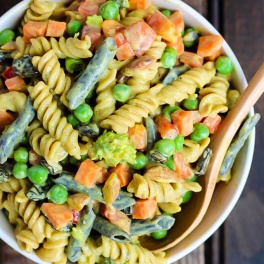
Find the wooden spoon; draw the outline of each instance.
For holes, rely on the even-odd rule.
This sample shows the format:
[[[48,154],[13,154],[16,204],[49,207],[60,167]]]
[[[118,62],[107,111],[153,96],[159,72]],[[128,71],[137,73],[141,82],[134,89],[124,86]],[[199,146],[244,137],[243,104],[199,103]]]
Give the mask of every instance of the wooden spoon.
[[[158,241],[158,242],[146,236],[140,240],[142,246],[146,247],[151,250],[154,251],[166,250],[174,246],[180,242],[196,228],[203,218],[207,210],[211,200],[215,187],[220,168],[226,152],[234,136],[247,114],[262,94],[264,90],[264,63],[262,65],[254,76],[236,104],[223,121],[218,129],[216,135],[212,138],[209,146],[212,150],[213,154],[211,158],[210,163],[204,176],[199,177],[199,182],[202,187],[202,191],[198,193],[195,193],[191,202],[186,204],[181,212],[176,215],[176,220],[175,224],[169,232],[165,239]]]

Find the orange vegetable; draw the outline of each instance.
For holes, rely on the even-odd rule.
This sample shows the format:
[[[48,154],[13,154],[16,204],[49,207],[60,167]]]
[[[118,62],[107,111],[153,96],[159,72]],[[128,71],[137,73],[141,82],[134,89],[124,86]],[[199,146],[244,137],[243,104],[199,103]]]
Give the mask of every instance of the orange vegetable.
[[[184,51],[180,56],[180,61],[185,64],[186,64],[191,67],[201,67],[203,64],[204,58],[200,56],[195,53],[186,51]]]
[[[124,35],[127,41],[128,41],[136,55],[136,56],[140,56],[144,54],[150,47],[152,43],[155,39],[156,38],[156,34],[154,30],[145,22],[141,20],[140,20],[127,27],[124,31]]]
[[[99,8],[102,3],[106,2],[106,0],[95,1],[93,0],[87,0],[83,1],[78,1],[81,2],[80,6],[78,7],[78,11],[83,18],[84,16],[84,20],[85,20],[87,16],[98,15],[99,15]]]
[[[171,114],[172,121],[175,126],[181,135],[185,137],[186,136],[190,135],[193,131],[193,113],[192,115],[191,111],[187,111],[180,109],[178,110],[177,110]]]
[[[78,169],[77,173],[75,175],[74,180],[79,183],[83,185],[88,188],[92,187],[96,182],[97,178],[99,178],[99,177],[102,172],[102,168],[88,158],[83,161],[82,162]]]
[[[59,37],[63,36],[64,33],[66,28],[66,24],[65,22],[61,22],[57,21],[49,20],[46,33],[46,36],[51,37]]]
[[[91,44],[90,51],[92,51],[97,48],[98,44],[99,46],[102,40],[101,27],[90,25],[84,25],[82,29],[81,36],[82,41],[86,36],[90,36],[89,37],[91,41]]]
[[[171,43],[175,43],[177,42],[178,34],[175,27],[171,21],[164,15],[159,11],[157,9],[152,15],[147,18],[147,22],[151,28],[155,31],[157,35],[159,35],[164,39]]]
[[[132,179],[132,175],[130,171],[130,169],[127,163],[119,163],[116,165],[117,166],[110,169],[109,173],[111,173],[115,172],[117,175],[120,181],[120,186],[122,187],[127,186]]]
[[[129,5],[130,9],[138,9],[145,10],[149,7],[151,6],[151,0],[129,0]]]
[[[199,41],[197,51],[197,53],[199,56],[206,57],[214,55],[217,51],[221,50],[222,45],[223,41],[223,37],[220,35],[209,35],[207,36],[203,36],[199,37]]]
[[[43,203],[40,208],[40,209],[43,213],[49,220],[52,224],[56,230],[58,230],[64,227],[70,222],[73,220],[73,215],[72,211],[68,206],[67,204],[61,204],[47,203]]]
[[[107,37],[113,37],[117,34],[123,31],[124,31],[125,27],[119,22],[115,20],[107,19],[109,20],[104,20],[102,24],[101,24],[103,32],[106,38]]]
[[[118,60],[118,61],[122,61],[133,57],[135,56],[135,54],[132,48],[131,49],[131,45],[127,42],[125,43],[121,46],[117,48],[116,56]]]
[[[183,18],[180,12],[178,10],[176,11],[172,14],[170,15],[169,20],[172,22],[176,29],[177,34],[180,35],[181,35],[181,34],[185,27]]]
[[[210,133],[213,134],[216,132],[222,120],[220,116],[218,115],[214,115],[216,116],[209,116],[205,117],[202,123],[208,127]]]
[[[156,126],[158,131],[163,139],[167,138],[168,139],[174,139],[179,133],[178,131],[172,123],[163,116],[162,115],[158,115],[155,119]]]
[[[192,110],[194,111],[189,111],[192,113],[193,117],[193,124],[198,123],[204,118],[200,115],[200,114],[198,110]]]
[[[118,34],[114,35],[114,38],[116,42],[117,47],[119,47],[126,43],[127,42],[123,34],[124,33],[116,33]]]
[[[75,193],[77,194],[70,195],[67,200],[68,203],[70,208],[75,210],[77,211],[81,211],[84,207],[84,206],[88,204],[89,201],[89,197],[87,195],[80,193]]]
[[[128,135],[130,140],[134,146],[137,150],[142,150],[142,151],[146,150],[147,146],[147,131],[144,125],[142,124],[135,124],[134,127],[129,127],[128,131]]]
[[[24,39],[25,43],[30,43],[30,39],[33,38],[42,37],[40,36],[45,36],[48,24],[48,22],[29,21],[28,21],[25,25],[24,24],[23,31]]]
[[[27,90],[27,86],[24,80],[25,79],[23,79],[19,76],[15,76],[11,78],[5,80],[5,84],[9,91],[11,91],[26,92]]]
[[[5,127],[5,126],[9,125],[15,120],[17,116],[15,114],[8,112],[0,110],[0,131],[3,131]]]
[[[179,56],[180,55],[184,52],[184,47],[183,38],[180,36],[179,35],[176,43],[167,43],[167,46],[172,47],[177,51],[177,55]]]
[[[107,180],[109,176],[108,172],[106,168],[102,168],[102,172],[101,173],[96,180],[96,183],[103,183]]]
[[[215,61],[221,54],[221,49],[220,49],[218,50],[217,50],[214,52],[213,53],[211,56],[205,57],[205,59],[211,61]]]
[[[101,214],[106,217],[109,221],[119,227],[123,230],[129,234],[130,233],[130,229],[131,221],[128,216],[124,213],[118,210],[111,206],[106,206],[102,204],[101,207]]]
[[[192,178],[193,176],[194,175],[192,170],[188,163],[186,162],[184,158],[180,153],[176,151],[173,156],[174,166],[175,164],[175,170],[179,177],[184,178],[182,179]]]
[[[135,219],[147,219],[153,217],[157,209],[157,201],[154,199],[138,199],[134,205],[133,206],[133,211],[132,218]]]

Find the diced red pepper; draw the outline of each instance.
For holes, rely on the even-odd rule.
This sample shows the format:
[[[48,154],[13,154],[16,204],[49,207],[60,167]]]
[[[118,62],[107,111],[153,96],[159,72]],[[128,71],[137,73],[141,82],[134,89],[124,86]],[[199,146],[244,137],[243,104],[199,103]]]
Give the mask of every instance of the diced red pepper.
[[[2,75],[5,79],[9,79],[16,76],[16,75],[13,70],[12,67],[10,67],[6,69],[2,74]]]

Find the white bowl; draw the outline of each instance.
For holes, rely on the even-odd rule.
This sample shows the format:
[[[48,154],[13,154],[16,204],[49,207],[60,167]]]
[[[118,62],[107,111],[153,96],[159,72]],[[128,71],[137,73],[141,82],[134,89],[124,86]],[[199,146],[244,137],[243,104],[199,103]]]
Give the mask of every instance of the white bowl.
[[[255,135],[254,129],[243,148],[240,152],[234,165],[232,180],[227,184],[219,183],[216,189],[210,206],[204,218],[199,226],[187,237],[180,243],[168,251],[169,259],[169,263],[179,260],[198,247],[215,232],[228,216],[240,197],[248,176],[252,161],[254,149]],[[176,9],[180,11],[187,25],[192,26],[199,29],[201,33],[205,33],[220,34],[208,21],[192,8],[183,2],[178,0],[152,0],[153,4],[172,10]],[[0,238],[14,249],[33,261],[40,264],[46,263],[41,260],[34,254],[30,254],[24,251],[21,251],[16,242],[13,228],[9,223],[1,211],[0,216],[1,227],[0,225]],[[7,28],[14,28],[22,17],[24,12],[28,6],[29,0],[24,0],[5,13],[0,19],[0,30]],[[230,57],[234,63],[235,67],[233,74],[232,82],[238,90],[243,91],[247,85],[246,79],[238,61],[228,44],[224,41],[223,46],[223,53]],[[59,0],[58,2],[67,2],[64,0]],[[253,115],[253,108],[250,114]]]

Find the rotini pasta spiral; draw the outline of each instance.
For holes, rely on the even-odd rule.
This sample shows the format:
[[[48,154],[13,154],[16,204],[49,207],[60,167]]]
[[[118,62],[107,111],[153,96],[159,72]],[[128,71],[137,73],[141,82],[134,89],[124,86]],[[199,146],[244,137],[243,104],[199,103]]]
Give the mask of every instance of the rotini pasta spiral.
[[[43,156],[49,165],[53,166],[54,167],[58,166],[58,163],[64,159],[68,154],[61,146],[61,142],[57,140],[46,131],[38,120],[36,120],[32,122],[28,128],[27,133],[28,134],[29,142],[35,152],[39,155]]]
[[[133,99],[129,100],[126,104],[122,106],[111,115],[100,123],[100,126],[106,129],[111,129],[118,133],[127,133],[129,127],[133,127],[137,123],[142,122],[142,118],[153,112],[157,109],[159,105],[159,101],[155,95],[163,86],[159,84],[146,92],[138,95]]]
[[[94,109],[94,113],[93,118],[95,122],[99,122],[111,115],[115,110],[115,105],[116,101],[114,97],[113,98],[112,90],[116,83],[116,76],[117,72],[116,68],[111,70],[107,69],[104,74],[103,74],[99,80],[97,89],[96,90],[97,96],[96,101],[97,103]]]
[[[16,193],[20,191],[21,189],[26,188],[27,188],[28,184],[28,181],[24,179],[19,179],[21,180],[14,178],[16,177],[11,177],[9,181],[8,182],[4,182],[0,183],[0,188],[3,192],[10,193]]]
[[[20,249],[27,251],[27,252],[31,252],[39,247],[39,243],[36,238],[31,229],[27,227],[26,228],[21,230],[16,234],[16,238],[18,242],[18,246],[19,244],[22,248]]]
[[[155,40],[152,43],[150,47],[146,52],[144,55],[151,56],[155,58],[158,60],[160,59],[165,49],[167,44],[164,42],[162,40],[161,36],[157,36]]]
[[[16,46],[16,50],[11,54],[12,58],[17,59],[18,59],[23,56],[29,54],[30,46],[30,44],[25,43],[24,39],[22,38],[24,37],[18,36],[15,41]]]
[[[220,76],[214,76],[208,85],[204,88],[199,91],[199,95],[202,96],[202,97],[199,104],[199,111],[200,115],[204,117],[209,115],[213,116],[219,113],[223,113],[228,111],[227,102],[227,91],[230,85],[229,83],[224,77]]]
[[[80,147],[78,143],[78,131],[73,129],[72,124],[68,123],[66,117],[62,116],[61,110],[57,106],[57,102],[54,100],[52,95],[49,90],[49,86],[45,85],[42,81],[33,86],[29,86],[28,89],[30,95],[34,103],[33,105],[37,112],[38,119],[42,122],[44,128],[56,139],[61,142],[62,147],[71,155],[80,160]]]
[[[71,81],[70,77],[65,74],[64,70],[60,67],[60,63],[57,56],[56,55],[54,50],[50,50],[41,57],[39,56],[35,56],[32,58],[32,62],[34,66],[38,68],[38,70],[42,75],[42,77],[45,83],[50,86],[50,88],[54,90],[55,94],[61,95],[60,99],[63,104],[67,106],[68,106],[68,101],[66,97],[68,92],[72,85],[72,81]]]
[[[78,11],[67,10],[65,13],[65,14],[67,17],[67,21],[69,21],[69,22],[74,20],[77,21],[81,21],[83,18]]]
[[[64,232],[56,231],[56,230],[52,232],[50,237],[45,240],[42,247],[37,250],[36,249],[36,253],[42,260],[58,264],[66,264],[67,262],[67,256],[65,252],[64,253],[65,248],[68,244],[68,240],[70,235],[70,232]]]
[[[77,38],[68,37],[70,38],[60,37],[58,41],[56,38],[52,37],[48,39],[44,37],[33,38],[30,40],[31,44],[29,51],[30,55],[35,56],[42,56],[47,52],[52,49],[54,50],[57,57],[61,59],[70,58],[78,59],[79,58],[88,58],[92,56],[92,54],[89,49],[90,49],[91,45],[91,41],[89,36],[87,36],[82,40],[81,40]]]
[[[181,210],[180,204],[181,204],[183,199],[182,198],[181,196],[179,197],[174,201],[173,202],[161,203],[158,204],[159,208],[163,210],[165,212],[173,214],[180,212]]]
[[[164,257],[165,253],[153,253],[137,244],[125,243],[125,244],[114,241],[106,237],[101,236],[98,242],[99,246],[97,250],[103,257],[109,258],[115,261],[115,263],[126,263],[133,264],[137,263],[141,264],[150,263],[148,264],[166,263],[165,259]]]
[[[181,102],[182,100],[186,98],[190,95],[195,93],[196,88],[203,88],[204,85],[208,84],[215,74],[216,70],[213,62],[208,62],[202,66],[204,67],[198,68],[192,68],[188,71],[183,74],[176,80],[169,85],[165,86],[157,95],[158,101],[159,99],[160,104],[168,104],[173,105],[177,102]]]
[[[26,104],[27,96],[23,93],[22,93],[15,91],[10,91],[12,92],[5,93],[0,95],[0,110],[2,111],[6,111],[8,110],[16,113],[21,114],[24,109]]]

